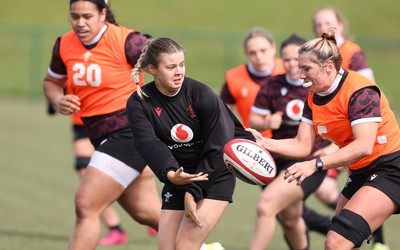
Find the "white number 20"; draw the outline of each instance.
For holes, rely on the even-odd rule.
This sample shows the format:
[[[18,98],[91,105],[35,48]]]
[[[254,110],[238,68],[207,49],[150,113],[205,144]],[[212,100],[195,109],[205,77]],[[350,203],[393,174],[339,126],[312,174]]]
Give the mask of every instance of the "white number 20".
[[[101,83],[101,69],[99,65],[97,64],[91,64],[86,68],[84,64],[80,63],[76,63],[73,67],[73,71],[75,72],[73,76],[73,81],[75,85],[80,86],[85,86],[89,84],[90,85],[94,87],[98,87]],[[85,78],[86,75],[86,80]]]

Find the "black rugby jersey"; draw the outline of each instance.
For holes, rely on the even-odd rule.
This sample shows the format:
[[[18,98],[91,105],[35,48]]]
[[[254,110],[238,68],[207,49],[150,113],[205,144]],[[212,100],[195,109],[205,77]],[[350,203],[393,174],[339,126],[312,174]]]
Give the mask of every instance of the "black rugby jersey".
[[[250,132],[245,131],[242,125],[235,116],[216,94],[206,85],[190,78],[185,78],[180,90],[174,97],[166,96],[157,90],[154,80],[141,88],[149,97],[140,98],[136,92],[129,98],[127,105],[128,115],[134,135],[135,144],[139,152],[161,182],[169,183],[165,175],[171,169],[175,170],[182,166],[187,173],[197,173],[201,172],[209,174],[209,182],[198,182],[188,185],[202,193],[212,184],[217,175],[223,171],[227,171],[222,158],[222,147],[230,140],[234,138],[245,138],[255,141]]]

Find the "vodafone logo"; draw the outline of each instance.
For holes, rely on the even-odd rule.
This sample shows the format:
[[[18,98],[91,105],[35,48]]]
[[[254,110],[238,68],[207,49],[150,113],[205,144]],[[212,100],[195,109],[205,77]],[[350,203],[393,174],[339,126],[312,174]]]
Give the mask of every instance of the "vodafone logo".
[[[187,126],[183,124],[177,124],[173,126],[171,130],[171,137],[174,141],[182,143],[185,143],[191,141],[193,138],[193,131]]]
[[[289,118],[293,120],[298,121],[301,119],[302,115],[303,107],[304,107],[304,103],[302,100],[298,99],[294,99],[289,102],[288,103],[286,106],[286,113]]]

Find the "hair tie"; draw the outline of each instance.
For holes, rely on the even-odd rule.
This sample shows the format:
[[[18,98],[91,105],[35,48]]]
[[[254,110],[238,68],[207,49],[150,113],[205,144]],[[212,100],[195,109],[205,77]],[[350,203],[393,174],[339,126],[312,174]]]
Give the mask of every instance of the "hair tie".
[[[321,36],[322,39],[329,41],[331,41],[335,44],[337,44],[336,40],[335,35],[330,35],[327,33],[323,33]]]
[[[323,33],[321,37],[322,38],[327,40],[331,40],[329,39],[330,37],[327,33]]]

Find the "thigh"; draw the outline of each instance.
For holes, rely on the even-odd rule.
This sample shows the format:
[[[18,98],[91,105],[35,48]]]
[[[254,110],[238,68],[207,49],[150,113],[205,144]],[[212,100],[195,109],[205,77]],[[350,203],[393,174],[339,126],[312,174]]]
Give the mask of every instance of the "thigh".
[[[118,200],[121,205],[129,214],[134,213],[147,211],[148,212],[153,211],[159,212],[161,208],[161,205],[157,190],[154,174],[147,166],[142,172],[126,189]]]
[[[347,203],[349,200],[349,199],[342,195],[341,194],[337,205],[335,210],[335,214],[339,214],[340,212]]]
[[[166,210],[162,209],[161,213],[158,232],[158,240],[159,250],[176,250],[176,240],[179,227],[184,216],[184,210]]]
[[[221,218],[228,205],[228,201],[215,200],[211,199],[203,199],[197,203],[197,214],[201,222],[204,226],[200,228],[193,223],[191,219],[185,216],[182,219],[181,225],[180,225],[177,237],[177,241],[179,245],[183,249],[200,249],[201,246],[206,240],[209,235]]]
[[[93,154],[89,163],[89,167],[95,168],[101,171],[109,176],[119,183],[125,188],[129,186],[140,174],[140,172],[134,169],[129,166],[124,162],[117,158],[113,157],[113,156],[103,152],[95,151]]]
[[[87,168],[83,177],[82,178],[76,194],[76,200],[77,206],[88,208],[90,210],[102,210],[108,206],[113,202],[121,195],[125,188],[111,177],[100,170],[93,167]]]
[[[284,225],[286,221],[290,221],[295,220],[301,217],[303,213],[303,207],[304,205],[302,200],[299,200],[286,208],[279,213],[279,217],[281,222],[282,222]]]
[[[347,203],[344,208],[352,211],[358,214],[364,218],[368,223],[372,231],[374,231],[397,210],[398,207],[397,204],[381,191],[375,188],[368,186],[364,186],[359,189]]]
[[[88,137],[85,138],[81,138],[74,141],[74,155],[82,157],[82,156],[89,157],[93,154],[94,150],[94,148],[91,143]]]
[[[288,183],[284,178],[284,171],[280,171],[277,177],[270,183],[266,186],[261,195],[259,202],[260,203],[268,207],[268,209],[277,213],[281,211],[294,203],[303,199],[304,195],[302,188],[294,182]]]
[[[331,177],[326,176],[318,188],[315,192],[315,195],[319,197],[320,199],[326,203],[330,203],[328,202],[334,199],[330,198],[332,197],[338,193],[339,193],[337,182],[337,179],[335,179]]]

